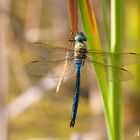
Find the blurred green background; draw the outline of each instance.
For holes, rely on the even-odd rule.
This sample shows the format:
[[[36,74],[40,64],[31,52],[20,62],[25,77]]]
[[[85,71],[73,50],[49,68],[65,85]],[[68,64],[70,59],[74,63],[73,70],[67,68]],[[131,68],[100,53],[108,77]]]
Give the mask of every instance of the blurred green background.
[[[0,0],[1,14],[0,13],[1,29],[1,33],[0,38],[1,46],[4,46],[4,50],[1,49],[0,64],[1,74],[4,70],[4,73],[0,75],[0,83],[5,83],[5,86],[0,86],[0,102],[1,100],[0,109],[0,120],[1,124],[0,129],[0,134],[5,135],[2,140],[46,140],[51,139],[70,140],[105,140],[107,139],[104,119],[102,105],[96,81],[92,79],[92,84],[88,83],[83,80],[81,84],[81,94],[77,120],[75,128],[71,129],[69,125],[70,118],[75,85],[74,77],[64,83],[60,91],[60,97],[56,96],[54,87],[51,89],[47,89],[50,83],[38,90],[38,85],[45,80],[40,78],[31,76],[26,74],[23,68],[25,64],[31,60],[35,60],[36,57],[31,54],[27,48],[27,43],[31,41],[35,41],[39,40],[56,45],[65,45],[70,32],[70,28],[68,8],[68,2],[65,0],[60,1],[56,0]],[[128,140],[133,140],[131,139],[140,140],[140,82],[140,63],[126,68],[134,74],[134,79],[123,83],[123,91],[125,103],[124,110],[124,138]],[[124,50],[140,53],[140,0],[125,0],[124,5],[125,5],[124,10],[125,11],[124,18]],[[105,46],[105,41],[103,25],[102,5],[101,1],[93,0],[93,5],[95,12],[100,35],[103,46]],[[8,117],[3,113],[3,109],[8,110]],[[79,26],[82,31],[83,30],[81,20],[80,19]],[[109,0],[108,2],[108,15],[110,11]],[[37,86],[36,93],[32,89]],[[88,75],[83,75],[84,80],[86,77]],[[5,87],[5,91],[3,87]]]

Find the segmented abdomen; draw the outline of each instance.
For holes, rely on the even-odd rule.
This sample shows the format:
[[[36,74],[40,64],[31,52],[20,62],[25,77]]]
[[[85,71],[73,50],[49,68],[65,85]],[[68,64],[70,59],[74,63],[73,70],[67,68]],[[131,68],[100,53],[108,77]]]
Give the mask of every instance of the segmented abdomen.
[[[82,59],[78,59],[77,61],[76,59],[76,82],[75,93],[73,101],[72,112],[72,116],[70,124],[70,127],[74,127],[77,113],[79,100],[80,85],[80,71],[82,63]]]

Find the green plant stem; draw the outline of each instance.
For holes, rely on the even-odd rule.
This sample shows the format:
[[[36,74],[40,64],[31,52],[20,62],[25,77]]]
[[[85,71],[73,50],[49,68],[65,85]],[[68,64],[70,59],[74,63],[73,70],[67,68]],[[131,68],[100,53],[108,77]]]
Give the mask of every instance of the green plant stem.
[[[137,29],[137,33],[136,31],[137,35],[137,40],[139,40],[140,34],[140,0],[138,0],[136,1],[137,7],[137,11],[136,12],[138,13],[136,13],[138,21],[137,25],[136,23],[137,27],[136,25]],[[136,67],[136,72],[135,81],[135,85],[136,93],[140,93],[140,89],[139,85],[140,81],[140,74],[139,73],[140,69],[140,65],[139,63]],[[137,51],[140,52],[140,51],[139,47]]]
[[[122,87],[121,82],[118,75],[119,75],[119,74],[112,71],[112,75],[113,77],[117,77],[118,76],[118,77],[116,80],[119,82],[113,82],[109,84],[110,90],[110,94],[109,98],[110,102],[109,104],[110,110],[110,116],[113,132],[113,139],[111,140],[122,140],[122,116],[123,102]],[[110,51],[114,53],[121,52],[122,50],[121,45],[122,47],[122,42],[123,26],[122,22],[123,12],[123,0],[111,0],[111,46]],[[110,61],[113,66],[113,64],[114,63],[111,59]],[[119,57],[118,60],[119,62]]]
[[[89,17],[89,15],[87,11],[87,8],[89,7],[86,7],[84,1],[86,0],[79,0],[80,13],[81,13],[82,20],[85,32],[88,39],[88,47],[92,49],[99,48],[97,49],[101,49],[101,45],[100,41],[97,31],[97,29],[96,29],[93,31],[90,27],[91,22],[88,17]],[[108,136],[110,140],[112,140],[111,124],[109,116],[108,98],[108,84],[104,82],[99,81],[98,83],[102,99],[104,108],[105,119],[106,121],[106,125],[108,132]],[[97,75],[97,79],[98,79],[98,75],[103,74],[99,71],[96,71],[96,66],[95,69]],[[94,27],[96,28],[96,23],[94,23]],[[95,36],[94,32],[96,32],[97,33]]]
[[[110,33],[108,20],[107,11],[107,0],[102,0],[102,4],[103,14],[104,26],[105,36],[106,42],[106,46],[109,50],[110,48]]]

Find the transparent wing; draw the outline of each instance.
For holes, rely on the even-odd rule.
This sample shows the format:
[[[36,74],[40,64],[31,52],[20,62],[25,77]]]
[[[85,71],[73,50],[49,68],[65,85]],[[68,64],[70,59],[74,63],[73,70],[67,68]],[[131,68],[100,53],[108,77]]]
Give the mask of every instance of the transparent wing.
[[[88,52],[88,56],[91,57],[92,54],[92,59],[100,62],[101,62],[103,58],[104,62],[108,62],[109,59],[111,59],[113,63],[114,66],[120,66],[118,65],[124,66],[133,64],[138,63],[140,62],[140,54],[130,52],[126,53],[114,53],[106,52],[89,50]]]
[[[130,52],[126,53],[116,53],[104,52],[97,50],[88,50],[88,54],[87,52],[88,57],[91,57],[92,54],[92,59],[97,61],[100,62],[102,61],[103,58],[104,62],[106,62],[110,59],[114,62],[113,66],[117,66],[121,64],[121,66],[131,65],[132,64],[139,63],[140,61],[140,54]],[[66,55],[67,51],[68,53],[68,58],[74,58],[73,53],[74,53],[74,49],[59,47],[55,47],[45,44],[44,44],[40,42],[35,42],[28,44],[28,46],[32,53],[33,53],[39,56],[48,60],[58,60],[65,59]]]
[[[66,58],[66,55],[68,51],[68,58],[74,58],[73,54],[74,50],[72,49],[58,47],[54,47],[46,44],[44,44],[40,42],[35,42],[28,44],[28,47],[32,53],[42,58],[44,58],[48,60],[61,60]]]
[[[123,81],[127,81],[133,79],[133,75],[128,71],[126,69],[117,67],[115,66],[107,65],[100,63],[99,63],[95,61],[92,62],[92,63],[88,61],[84,62],[87,64],[85,65],[89,65],[88,67],[90,68],[90,72],[92,67],[93,69],[93,65],[90,64],[94,63],[94,65],[96,68],[96,70],[98,74],[98,80],[102,81],[117,82],[119,80]],[[116,73],[117,74],[112,76],[112,70],[115,74]],[[94,73],[95,75],[95,72],[96,71],[92,70]]]
[[[51,60],[53,61],[33,61],[29,63],[27,63],[24,67],[26,71],[30,74],[38,76],[46,76],[52,78],[57,78],[61,77],[62,73],[65,63],[66,62],[61,60],[59,61],[60,60],[55,61]],[[68,63],[66,69],[64,76],[72,76],[75,72],[75,65],[74,61],[70,60],[67,60]]]

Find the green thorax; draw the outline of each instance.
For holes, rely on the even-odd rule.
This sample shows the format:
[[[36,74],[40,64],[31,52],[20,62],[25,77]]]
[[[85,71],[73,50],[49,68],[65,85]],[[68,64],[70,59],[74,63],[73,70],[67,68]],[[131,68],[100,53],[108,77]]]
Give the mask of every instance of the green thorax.
[[[86,55],[86,49],[87,51],[86,46],[83,42],[77,42],[75,43],[75,47],[74,56],[78,59],[85,59]]]
[[[79,50],[80,48],[84,48],[82,49],[86,48],[85,44],[81,42],[76,42],[75,45],[75,50]]]

